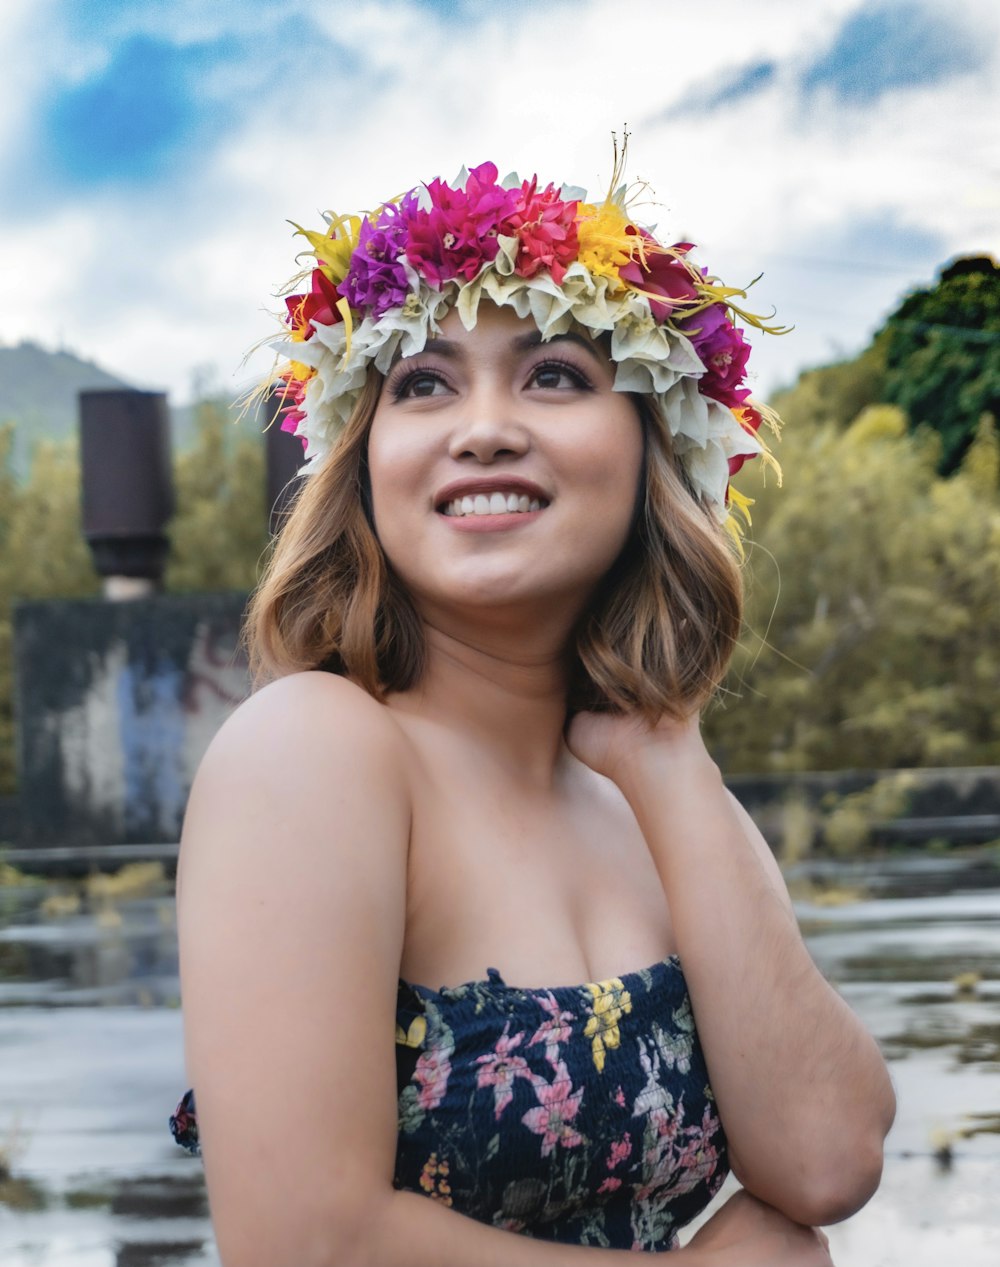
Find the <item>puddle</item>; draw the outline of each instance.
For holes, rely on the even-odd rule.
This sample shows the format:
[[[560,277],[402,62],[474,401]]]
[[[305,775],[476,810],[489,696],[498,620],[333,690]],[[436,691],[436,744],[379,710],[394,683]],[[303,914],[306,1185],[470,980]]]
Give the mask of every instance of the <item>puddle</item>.
[[[200,1164],[173,1146],[165,1122],[185,1086],[173,903],[170,883],[147,868],[115,882],[0,886],[0,1261],[7,1267],[217,1267]],[[793,874],[796,910],[815,959],[881,1041],[897,1087],[899,1115],[888,1142],[883,1186],[865,1211],[829,1232],[837,1267],[995,1267],[1000,1260],[1000,950],[1000,870],[995,852],[968,858],[902,858],[800,867]]]

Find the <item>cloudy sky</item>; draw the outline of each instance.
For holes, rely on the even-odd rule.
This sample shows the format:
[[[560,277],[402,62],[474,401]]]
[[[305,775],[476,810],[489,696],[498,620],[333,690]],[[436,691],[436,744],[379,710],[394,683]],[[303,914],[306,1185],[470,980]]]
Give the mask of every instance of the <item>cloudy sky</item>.
[[[797,328],[788,337],[757,339],[755,390],[764,395],[803,367],[857,351],[908,288],[931,281],[938,267],[957,253],[1000,249],[1000,4],[984,0],[590,0],[4,0],[0,31],[0,344],[27,339],[89,357],[137,386],[165,388],[181,404],[199,368],[232,394],[248,380],[241,354],[272,329],[273,293],[295,269],[291,220],[318,227],[320,210],[357,211],[431,178],[492,158],[500,169],[604,190],[611,171],[611,132],[630,127],[629,175],[650,182],[656,199],[636,214],[666,238],[698,242],[699,260],[730,284],[745,284],[762,272],[751,298]],[[259,353],[248,372],[267,366]]]

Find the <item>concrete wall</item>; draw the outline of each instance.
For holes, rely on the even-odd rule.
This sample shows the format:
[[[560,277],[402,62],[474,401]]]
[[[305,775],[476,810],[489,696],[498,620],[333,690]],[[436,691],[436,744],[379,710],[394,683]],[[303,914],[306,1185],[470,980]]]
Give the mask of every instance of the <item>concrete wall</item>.
[[[165,596],[114,604],[99,599],[21,603],[15,613],[15,703],[18,727],[20,843],[26,846],[174,843],[178,839],[186,800],[195,770],[214,733],[249,690],[246,660],[238,642],[246,595]]]
[[[12,805],[0,805],[0,834],[26,850],[85,850],[168,846],[172,856],[194,772],[213,734],[250,689],[245,659],[238,643],[245,595],[171,596],[117,603],[98,600],[22,603],[15,613],[15,685],[19,740],[19,823],[15,831]],[[776,848],[794,833],[803,847],[822,843],[829,817],[848,798],[889,779],[903,794],[869,803],[862,827],[866,843],[922,843],[935,838],[956,843],[1000,839],[1000,768],[901,771],[854,771],[730,777],[727,781]]]

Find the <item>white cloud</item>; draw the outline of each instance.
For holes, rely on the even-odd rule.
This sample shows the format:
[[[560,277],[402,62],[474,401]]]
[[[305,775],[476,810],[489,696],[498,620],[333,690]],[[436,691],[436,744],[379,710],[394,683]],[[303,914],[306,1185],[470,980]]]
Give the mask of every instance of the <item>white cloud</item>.
[[[319,36],[294,17],[280,27],[281,50],[262,39],[257,57],[273,57],[281,72],[239,100],[237,124],[214,151],[196,151],[171,189],[84,193],[25,224],[10,214],[0,236],[0,269],[17,282],[0,296],[0,336],[54,342],[59,328],[68,343],[139,384],[165,385],[183,399],[193,366],[213,361],[225,382],[237,370],[244,349],[271,329],[260,308],[276,306],[268,296],[296,267],[288,218],[315,225],[320,208],[356,211],[423,179],[485,159],[600,190],[611,172],[610,132],[632,124],[630,174],[650,181],[662,205],[647,212],[664,235],[689,235],[703,245],[702,259],[727,280],[738,284],[765,270],[752,299],[798,325],[794,335],[762,345],[755,359],[762,388],[791,376],[797,366],[859,347],[902,290],[925,277],[928,261],[893,260],[880,272],[839,257],[850,224],[880,219],[940,239],[944,256],[965,249],[1000,250],[1000,147],[994,121],[1000,114],[997,18],[985,0],[959,0],[949,15],[970,14],[993,61],[988,71],[935,86],[889,94],[863,112],[818,102],[803,116],[793,83],[802,66],[826,47],[858,0],[832,0],[822,11],[777,0],[704,0],[698,7],[672,0],[585,0],[492,10],[480,25],[452,21],[398,1],[342,4],[313,0],[298,7],[339,49],[325,49]],[[776,81],[749,99],[701,116],[664,119],[664,112],[689,90],[759,59],[778,62]],[[172,16],[168,32],[185,40],[225,35],[225,9],[185,2],[153,7]],[[253,83],[261,67],[222,66],[217,81]],[[0,116],[0,141],[9,152],[17,114],[9,105]],[[29,100],[41,90],[22,66],[21,93]],[[36,8],[14,0],[22,27]]]

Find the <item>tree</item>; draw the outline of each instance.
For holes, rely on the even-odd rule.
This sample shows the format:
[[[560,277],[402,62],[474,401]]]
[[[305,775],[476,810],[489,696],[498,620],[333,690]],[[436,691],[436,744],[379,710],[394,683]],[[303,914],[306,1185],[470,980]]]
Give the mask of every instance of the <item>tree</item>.
[[[956,470],[972,442],[983,413],[1000,418],[1000,265],[989,256],[962,257],[943,270],[935,287],[913,291],[889,318],[879,338],[884,345],[886,372],[883,399],[904,409],[912,427],[929,426],[941,435],[940,473],[948,474]]]
[[[994,763],[1000,760],[1000,498],[998,491],[1000,456],[995,426],[984,420],[955,475],[945,480],[937,472],[941,442],[935,433],[909,433],[904,415],[895,406],[870,406],[845,430],[832,422],[800,426],[791,418],[779,454],[788,475],[780,493],[770,479],[755,505],[749,561],[748,629],[727,684],[732,695],[710,715],[706,729],[725,768],[734,771],[824,769]]]
[[[170,526],[171,551],[165,580],[168,591],[250,590],[256,584],[260,565],[268,547],[267,510],[265,503],[264,447],[258,435],[244,431],[233,437],[233,427],[226,407],[218,401],[204,400],[196,408],[196,441],[192,447],[178,456],[175,465],[178,511]]]

